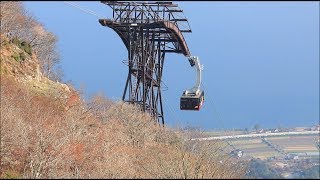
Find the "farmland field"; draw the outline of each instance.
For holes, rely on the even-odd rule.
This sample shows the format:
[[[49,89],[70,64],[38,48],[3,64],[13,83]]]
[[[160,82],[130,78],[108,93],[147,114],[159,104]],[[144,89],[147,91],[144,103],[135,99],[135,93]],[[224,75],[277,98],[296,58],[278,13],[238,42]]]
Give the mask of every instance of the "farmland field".
[[[274,137],[266,138],[268,141],[275,145],[276,145],[281,148],[286,152],[288,153],[297,152],[313,152],[318,151],[318,150],[315,145],[315,141],[314,140],[319,137],[315,135],[306,135],[302,136],[296,136],[278,137]]]
[[[225,140],[233,147],[226,148],[227,151],[231,151],[234,149],[239,149],[243,151],[245,156],[249,156],[251,157],[265,159],[269,157],[282,156],[287,153],[305,153],[309,154],[320,153],[315,144],[315,139],[320,137],[316,135],[285,135],[287,136],[266,137],[265,140],[270,143],[268,145],[265,141],[264,143],[260,137],[249,138],[235,139],[231,139]]]

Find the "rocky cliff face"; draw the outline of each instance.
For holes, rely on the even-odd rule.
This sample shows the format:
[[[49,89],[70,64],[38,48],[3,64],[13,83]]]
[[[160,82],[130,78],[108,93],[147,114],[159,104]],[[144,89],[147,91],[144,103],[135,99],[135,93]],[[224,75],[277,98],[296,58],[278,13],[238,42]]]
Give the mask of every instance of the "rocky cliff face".
[[[26,86],[31,90],[37,93],[44,95],[51,95],[58,96],[62,94],[66,97],[71,94],[75,92],[75,91],[72,87],[62,83],[53,81],[44,76],[43,75],[40,70],[40,62],[34,53],[32,51],[23,47],[24,42],[13,42],[7,38],[1,35],[1,41],[0,62],[1,60],[0,72],[1,76],[11,78]]]

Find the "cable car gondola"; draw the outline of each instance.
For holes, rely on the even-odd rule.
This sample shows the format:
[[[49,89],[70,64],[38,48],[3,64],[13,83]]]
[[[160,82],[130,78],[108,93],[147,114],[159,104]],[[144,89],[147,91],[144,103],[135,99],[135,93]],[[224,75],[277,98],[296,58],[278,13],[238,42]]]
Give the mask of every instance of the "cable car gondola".
[[[195,85],[192,89],[184,91],[180,99],[180,110],[195,110],[199,111],[204,102],[204,91],[200,90],[201,78],[201,72],[202,68],[200,64],[199,58],[195,56],[189,56],[188,59],[191,66],[192,67],[196,66],[195,67],[197,71],[197,80]]]
[[[201,108],[203,104],[204,100],[204,91],[202,91],[197,95],[187,95],[186,96],[185,91],[182,95],[180,99],[180,109],[183,110],[195,110],[199,111]]]

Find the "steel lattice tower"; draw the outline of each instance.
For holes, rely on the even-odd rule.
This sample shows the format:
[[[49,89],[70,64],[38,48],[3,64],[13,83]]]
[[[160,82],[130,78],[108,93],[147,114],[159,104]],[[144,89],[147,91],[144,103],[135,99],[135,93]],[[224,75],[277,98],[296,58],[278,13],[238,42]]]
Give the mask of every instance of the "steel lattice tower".
[[[159,123],[164,124],[164,120],[163,105],[161,91],[162,85],[161,81],[165,56],[166,53],[180,53],[186,56],[191,56],[188,47],[182,33],[187,33],[191,31],[188,21],[184,16],[182,10],[178,8],[178,5],[171,2],[137,2],[115,1],[101,1],[102,3],[111,7],[113,11],[113,15],[112,19],[99,19],[100,24],[108,27],[112,29],[120,36],[128,51],[128,59],[123,62],[128,65],[128,74],[123,94],[122,100],[129,103],[140,105],[142,111],[147,112]]]

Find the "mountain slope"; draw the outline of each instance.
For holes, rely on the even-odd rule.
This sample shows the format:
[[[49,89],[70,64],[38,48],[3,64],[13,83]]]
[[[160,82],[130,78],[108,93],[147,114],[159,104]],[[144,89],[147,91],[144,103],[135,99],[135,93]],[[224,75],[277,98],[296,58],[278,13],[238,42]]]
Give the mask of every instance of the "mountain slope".
[[[52,52],[41,50],[46,46],[38,46],[36,51],[29,40],[5,34],[1,34],[0,70],[1,78],[0,84],[1,88],[0,155],[0,178],[7,178],[237,178],[242,177],[245,172],[245,166],[226,154],[220,153],[219,149],[223,146],[224,142],[216,142],[212,145],[201,142],[194,142],[186,141],[186,133],[161,127],[147,114],[141,112],[139,107],[121,102],[113,102],[101,95],[97,95],[87,102],[82,99],[79,92],[70,86],[53,80],[49,73],[43,75],[44,70],[42,65],[46,54],[39,55],[39,52]],[[4,3],[14,6],[14,2],[0,2],[2,7]],[[20,33],[29,34],[27,29],[21,29]]]

